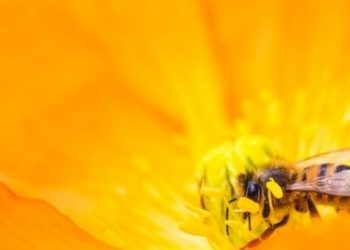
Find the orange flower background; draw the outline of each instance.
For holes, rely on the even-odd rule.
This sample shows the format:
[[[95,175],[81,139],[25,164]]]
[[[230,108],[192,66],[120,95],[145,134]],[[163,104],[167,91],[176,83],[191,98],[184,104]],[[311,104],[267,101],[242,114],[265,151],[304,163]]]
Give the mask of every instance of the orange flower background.
[[[210,249],[208,242],[202,237],[187,234],[179,229],[178,224],[186,212],[184,203],[196,201],[194,172],[197,161],[208,150],[226,140],[245,134],[263,134],[279,144],[287,158],[297,159],[322,151],[349,146],[350,103],[349,99],[350,33],[349,4],[345,1],[182,1],[34,1],[17,0],[0,2],[1,68],[0,181],[5,185],[0,187],[0,241],[4,249]],[[329,222],[315,221],[314,227],[296,229],[287,226],[262,245],[260,249],[301,248],[329,249],[334,246],[346,249],[346,237],[350,220],[345,214]]]

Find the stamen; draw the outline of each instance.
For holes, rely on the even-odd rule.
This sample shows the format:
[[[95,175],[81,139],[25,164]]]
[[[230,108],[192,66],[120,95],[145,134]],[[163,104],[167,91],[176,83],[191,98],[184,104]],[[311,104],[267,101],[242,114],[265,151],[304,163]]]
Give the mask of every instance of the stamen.
[[[226,220],[225,223],[225,225],[227,225],[233,228],[241,227],[242,226],[241,223],[235,220]]]
[[[221,196],[223,195],[223,191],[217,188],[205,187],[203,187],[205,186],[201,187],[200,192],[201,195],[212,196]]]
[[[190,213],[179,223],[179,227],[182,231],[196,235],[203,236],[208,236],[208,231],[209,233],[210,229],[206,222],[211,219],[212,215],[207,211],[201,208],[199,208],[190,204],[185,204],[185,207],[194,213]]]
[[[208,234],[209,229],[202,221],[197,218],[193,217],[188,217],[179,223],[179,228],[183,231],[192,234],[200,236],[207,236]]]
[[[191,211],[199,215],[200,217],[206,219],[204,218],[209,218],[211,215],[208,211],[198,207],[194,206],[190,204],[185,204],[185,207]]]

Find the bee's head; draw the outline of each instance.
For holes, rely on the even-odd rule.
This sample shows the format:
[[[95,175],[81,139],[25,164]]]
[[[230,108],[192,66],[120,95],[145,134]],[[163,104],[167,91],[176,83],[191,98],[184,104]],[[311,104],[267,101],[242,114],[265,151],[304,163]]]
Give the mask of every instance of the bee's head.
[[[239,177],[239,183],[241,191],[241,195],[250,199],[255,202],[260,203],[262,196],[263,189],[262,188],[260,183],[256,177],[254,173],[247,173],[240,176]]]
[[[230,202],[238,201],[237,205],[241,209],[246,210],[242,215],[243,221],[248,220],[248,228],[250,232],[252,230],[251,217],[251,213],[256,214],[259,210],[260,203],[262,198],[263,192],[262,188],[257,179],[255,173],[249,172],[245,174],[241,174],[238,178],[240,194],[233,198]]]
[[[245,186],[245,196],[250,199],[258,203],[260,203],[262,191],[262,189],[260,185],[257,181],[253,180],[249,179],[251,180],[247,180]]]

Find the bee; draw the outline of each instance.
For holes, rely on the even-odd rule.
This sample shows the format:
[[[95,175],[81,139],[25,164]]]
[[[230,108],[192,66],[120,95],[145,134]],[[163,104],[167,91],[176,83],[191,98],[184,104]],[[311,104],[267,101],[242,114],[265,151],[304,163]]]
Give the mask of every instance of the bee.
[[[263,138],[257,137],[239,139],[235,144],[229,143],[215,150],[204,159],[200,169],[199,187],[201,208],[209,212],[214,220],[221,235],[229,242],[233,249],[243,249],[253,247],[265,240],[277,229],[287,224],[292,215],[301,215],[309,217],[319,217],[318,205],[329,205],[334,207],[337,211],[350,209],[350,165],[348,165],[350,158],[350,148],[330,152],[311,157],[294,163],[289,163],[276,153],[276,149]]]

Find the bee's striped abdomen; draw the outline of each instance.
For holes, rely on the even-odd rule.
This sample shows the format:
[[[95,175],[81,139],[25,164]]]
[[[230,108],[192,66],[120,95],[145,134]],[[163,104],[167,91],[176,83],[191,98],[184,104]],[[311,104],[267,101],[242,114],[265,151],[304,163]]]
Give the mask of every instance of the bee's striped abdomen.
[[[316,180],[317,179],[322,178],[333,173],[335,169],[335,165],[333,164],[326,163],[324,164],[311,166],[304,169],[302,174],[300,177],[301,179],[299,180],[306,182],[311,182]]]
[[[328,179],[327,176],[332,176],[337,173],[339,173],[346,170],[350,170],[350,166],[344,165],[340,165],[329,163],[317,165],[304,169],[304,176],[304,181],[308,182],[312,182],[318,179],[318,185],[322,186],[323,181],[325,186]],[[350,197],[346,196],[342,196],[330,195],[325,193],[317,192],[309,192],[312,199],[316,204],[333,205],[338,209],[346,209],[350,208]]]
[[[350,166],[344,165],[337,165],[335,168],[335,169],[334,173],[338,173],[343,171],[346,170],[350,170]]]

